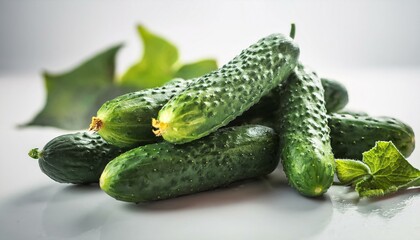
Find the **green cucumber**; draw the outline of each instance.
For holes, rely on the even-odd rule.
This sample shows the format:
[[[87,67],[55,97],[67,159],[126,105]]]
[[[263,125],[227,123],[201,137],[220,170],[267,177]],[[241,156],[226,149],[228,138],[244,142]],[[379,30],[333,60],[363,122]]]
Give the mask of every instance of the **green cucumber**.
[[[268,126],[273,127],[272,123],[274,122],[275,114],[274,114],[276,110],[280,104],[281,96],[280,98],[281,84],[266,95],[256,104],[247,111],[233,121],[230,125],[233,126],[240,125],[244,123],[256,123],[264,125],[269,124]],[[340,110],[345,107],[348,102],[348,95],[346,87],[337,81],[330,79],[322,78],[321,81],[323,87],[325,91],[324,97],[326,105],[327,112],[335,112]]]
[[[328,125],[330,129],[331,146],[335,158],[346,159],[356,159],[361,160],[363,152],[367,151],[374,147],[376,141],[392,141],[393,143],[405,157],[409,157],[415,148],[415,136],[412,128],[403,122],[397,119],[388,117],[372,117],[363,112],[345,111],[341,111],[338,113],[330,113],[328,116]],[[273,117],[268,117],[256,117],[244,119],[240,122],[235,122],[239,125],[248,124],[256,124],[275,128],[275,121]]]
[[[157,118],[153,122],[156,136],[161,136],[167,141],[174,143],[186,143],[203,137],[226,125],[251,107],[274,88],[286,79],[297,63],[299,49],[292,39],[280,34],[272,34],[247,48],[239,55],[219,69],[203,76],[194,82],[184,91],[170,100],[159,112]]]
[[[131,150],[117,157],[106,166],[100,178],[100,187],[109,195],[119,200],[130,202],[141,202],[165,199],[207,190],[226,185],[239,180],[264,176],[272,172],[278,164],[278,138],[273,129],[262,126],[239,126],[221,129],[206,137],[193,142],[180,145],[175,145],[168,142],[163,142],[142,146]]]
[[[160,88],[148,89],[122,95],[103,104],[97,113],[97,116],[92,118],[92,122],[89,129],[98,132],[107,142],[120,147],[132,147],[151,143],[159,141],[152,132],[151,121],[156,115],[160,108],[171,98],[185,89],[195,79],[189,80],[175,79]]]
[[[129,93],[116,98],[107,102],[98,110],[98,114],[93,119],[90,129],[96,131],[108,142],[114,145],[124,147],[148,144],[159,141],[151,131],[150,120],[153,116],[156,116],[161,108],[170,98],[186,89],[195,79],[187,80],[175,79],[162,87],[143,90],[133,93]],[[279,91],[281,84],[266,95],[256,104],[243,114],[230,123],[231,126],[239,125],[254,118],[262,118],[266,119],[272,117],[273,113],[279,104]],[[336,94],[325,94],[325,100],[328,113],[336,109],[338,105],[343,106],[347,103],[348,98],[346,88],[338,82],[327,79],[322,79],[323,86],[326,92],[333,92]],[[329,110],[328,106],[335,106]]]
[[[280,140],[280,149],[283,168],[290,185],[296,189],[303,195],[310,196],[319,196],[326,192],[333,182],[335,167],[334,157],[331,148],[327,115],[324,98],[324,90],[322,87],[321,80],[311,71],[302,65],[298,65],[291,75],[283,85],[280,92],[280,103],[277,115],[276,129],[279,134]]]
[[[394,118],[386,117],[371,117],[366,115],[336,114],[332,114],[329,120],[329,125],[331,129],[331,143],[335,158],[346,159],[362,159],[362,153],[369,150],[374,147],[377,141],[392,141],[393,143],[405,157],[410,156],[415,147],[415,136],[412,128],[406,124]]]
[[[348,101],[348,95],[347,90],[345,86],[339,82],[331,79],[323,78],[321,79],[324,92],[324,99],[329,101],[325,101],[326,108],[328,113],[336,112],[342,109],[347,105]]]
[[[335,113],[342,114],[348,114],[354,116],[368,116],[368,114],[366,112],[362,111],[358,111],[346,109],[343,109],[338,111]]]
[[[35,148],[29,152],[29,156],[38,160],[40,168],[46,175],[57,182],[64,183],[85,184],[98,182],[101,174],[107,163],[114,158],[127,150],[116,147],[107,143],[96,133],[84,132],[67,134],[56,137],[47,143],[42,150]]]

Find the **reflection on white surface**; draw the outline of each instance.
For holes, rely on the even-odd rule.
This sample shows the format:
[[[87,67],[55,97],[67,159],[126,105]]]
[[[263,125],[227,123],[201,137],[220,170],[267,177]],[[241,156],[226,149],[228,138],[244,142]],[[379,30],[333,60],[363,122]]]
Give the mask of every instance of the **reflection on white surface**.
[[[370,216],[381,217],[375,222],[383,224],[387,222],[415,201],[419,202],[420,196],[418,189],[405,191],[391,197],[372,200],[360,200],[347,187],[333,186],[325,197],[316,199],[305,198],[299,195],[287,185],[282,175],[278,170],[268,178],[240,182],[229,187],[168,200],[139,204],[119,202],[109,197],[99,189],[97,185],[79,186],[52,184],[39,187],[21,194],[17,194],[0,203],[0,231],[4,239],[103,239],[108,240],[123,239],[194,239],[198,236],[202,239],[281,239],[322,239],[329,234],[327,226],[339,225],[334,218],[334,212],[339,213],[351,223],[356,219],[363,221]]]
[[[58,187],[45,186],[32,188],[33,190],[12,196],[0,202],[0,233],[4,239],[30,239],[34,237],[38,239],[41,239],[45,236],[40,229],[42,229],[41,217],[41,212],[50,197],[57,188]]]
[[[332,212],[332,203],[328,197],[317,199],[305,198],[292,191],[277,172],[268,178],[241,182],[229,187],[173,199],[141,204],[137,204],[118,202],[99,190],[98,185],[80,186],[63,186],[52,184],[44,187],[36,188],[32,191],[11,197],[0,205],[0,229],[6,239],[84,239],[84,237],[106,239],[119,239],[123,233],[124,239],[156,239],[164,239],[171,236],[175,239],[194,239],[194,236],[201,236],[200,239],[228,238],[247,239],[255,239],[263,236],[269,239],[282,236],[288,239],[305,239],[322,231],[331,220]]]
[[[279,181],[273,177],[253,182],[246,182],[239,185],[226,188],[154,203],[137,205],[128,204],[120,206],[122,211],[116,211],[114,216],[106,224],[101,233],[102,239],[114,239],[118,237],[118,233],[113,232],[111,226],[122,229],[122,232],[130,232],[129,236],[134,235],[138,223],[134,219],[143,218],[142,227],[142,236],[148,239],[153,239],[153,237],[176,236],[176,239],[194,239],[194,236],[200,236],[200,239],[255,239],[260,238],[271,239],[282,235],[287,239],[295,238],[304,239],[321,231],[330,222],[332,211],[332,205],[329,199],[312,199],[302,198],[287,186],[283,180]],[[314,226],[309,228],[303,227],[306,225]],[[163,232],[159,231],[156,227],[162,228]]]
[[[99,228],[106,219],[101,215],[102,211],[97,211],[98,203],[94,197],[102,194],[98,187],[94,185],[90,186],[67,186],[51,184],[34,189],[23,194],[18,194],[0,203],[0,231],[3,239],[85,239],[80,237],[93,229]]]
[[[325,197],[317,199],[306,198],[299,195],[287,185],[282,173],[278,170],[267,178],[237,183],[229,187],[168,200],[139,204],[119,202],[111,198],[101,191],[97,185],[80,186],[62,185],[53,182],[9,197],[0,203],[0,231],[5,239],[120,239],[122,235],[126,239],[147,239],[194,239],[198,236],[202,239],[275,239],[281,237],[285,239],[320,239],[331,234],[338,236],[346,229],[335,232],[329,229],[342,228],[341,223],[348,226],[368,222],[369,217],[380,217],[375,221],[379,229],[386,228],[387,221],[392,221],[394,216],[404,212],[406,206],[413,208],[420,198],[418,189],[406,191],[390,197],[377,200],[359,200],[355,194],[346,187],[333,186]],[[390,239],[383,232],[384,239]]]
[[[355,210],[360,213],[364,215],[377,215],[386,218],[393,218],[415,199],[420,197],[420,188],[415,188],[406,190],[380,198],[370,199],[365,198],[361,199],[358,196],[351,188],[347,187],[338,187],[334,186],[330,189],[329,194],[334,202],[335,208],[342,213],[351,210]]]
[[[68,186],[60,189],[46,202],[46,207],[41,214],[43,230],[48,237],[60,239],[76,237],[93,229],[96,229],[102,226],[106,219],[105,212],[101,210],[99,202],[96,197],[104,193],[102,193],[97,185],[90,185],[88,186]]]

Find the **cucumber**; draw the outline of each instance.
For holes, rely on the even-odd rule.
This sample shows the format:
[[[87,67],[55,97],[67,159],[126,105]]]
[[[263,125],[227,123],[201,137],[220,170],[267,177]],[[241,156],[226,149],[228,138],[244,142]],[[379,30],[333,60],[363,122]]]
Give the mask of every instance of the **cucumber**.
[[[226,125],[247,110],[278,85],[287,77],[296,65],[299,54],[299,49],[292,39],[280,34],[273,34],[260,40],[241,52],[241,54],[219,69],[203,76],[194,82],[184,91],[170,100],[159,112],[157,118],[152,123],[156,129],[154,133],[158,136],[162,136],[165,140],[174,143],[186,143],[203,137]]]
[[[362,153],[369,150],[375,146],[376,141],[392,141],[393,143],[405,157],[410,156],[415,147],[415,136],[412,128],[406,124],[394,118],[386,117],[372,117],[365,115],[355,114],[357,115],[345,114],[332,114],[329,120],[329,125],[331,129],[331,143],[335,157],[335,158],[346,159],[353,159],[362,160]]]
[[[344,85],[335,80],[324,78],[321,79],[321,80],[324,91],[324,99],[329,101],[325,101],[326,108],[328,113],[336,112],[342,109],[347,105],[348,101],[348,95],[347,90]]]
[[[335,113],[342,114],[348,114],[354,116],[368,116],[368,114],[366,112],[362,111],[358,111],[346,109],[343,109],[338,111]]]
[[[328,125],[330,129],[331,146],[335,158],[346,159],[352,159],[361,160],[363,152],[367,151],[374,147],[376,141],[392,141],[393,143],[405,157],[409,157],[415,148],[415,136],[412,128],[403,122],[397,119],[388,117],[372,117],[363,112],[345,111],[341,111],[338,113],[332,113],[328,115]],[[253,117],[255,118],[242,119],[240,123],[235,121],[238,125],[249,124],[257,124],[275,128],[275,121],[273,117]]]
[[[111,145],[107,143],[96,133],[84,132],[67,134],[56,137],[47,143],[42,150],[35,148],[29,151],[29,156],[38,160],[40,168],[47,176],[56,181],[62,183],[85,184],[98,182],[102,171],[108,162],[128,149],[122,149]]]
[[[280,104],[281,96],[280,98],[281,84],[275,88],[268,94],[261,98],[261,100],[247,111],[233,121],[230,125],[233,126],[240,125],[244,123],[255,123],[271,127],[274,127],[273,123],[275,118],[274,114]],[[330,79],[322,78],[321,81],[323,87],[325,91],[324,98],[326,104],[326,108],[327,112],[335,112],[340,110],[346,106],[348,102],[348,95],[346,87],[337,81]]]
[[[203,191],[226,185],[239,180],[263,176],[272,172],[278,164],[278,138],[273,129],[262,126],[238,126],[234,127],[221,129],[206,137],[193,142],[180,145],[175,145],[168,142],[163,142],[142,146],[131,150],[117,157],[108,164],[100,177],[100,187],[108,194],[118,200],[130,202],[143,202],[176,197],[182,195]]]
[[[301,194],[307,196],[319,196],[326,192],[333,182],[335,167],[334,157],[331,149],[328,122],[324,98],[324,90],[322,87],[321,81],[314,72],[299,64],[295,69],[292,74],[283,85],[280,92],[280,103],[277,115],[276,129],[279,134],[280,140],[280,149],[283,168],[289,183],[293,187]]]
[[[197,79],[185,80],[179,79],[175,79],[162,87],[151,89],[142,90],[134,93],[129,93],[116,98],[105,103],[98,111],[97,116],[93,118],[90,129],[96,131],[109,143],[122,147],[130,147],[152,143],[159,141],[151,131],[150,120],[152,117],[157,115],[160,109],[170,98],[186,89],[187,86]],[[266,95],[256,104],[242,115],[238,117],[228,125],[234,126],[239,125],[245,122],[249,122],[249,119],[260,118],[266,119],[272,117],[275,110],[279,104],[279,91],[281,84]],[[347,103],[348,98],[346,88],[338,82],[327,79],[322,79],[323,86],[326,92],[335,92],[335,94],[325,94],[325,100],[328,112],[336,110],[338,105],[343,106]],[[328,106],[334,106],[334,109],[329,109]]]
[[[97,116],[92,118],[92,122],[89,129],[98,132],[102,138],[111,144],[121,147],[132,147],[151,143],[159,141],[152,132],[152,128],[150,123],[151,119],[155,116],[161,107],[171,98],[185,89],[195,79],[189,80],[175,79],[160,88],[148,89],[122,95],[103,104],[97,113]]]

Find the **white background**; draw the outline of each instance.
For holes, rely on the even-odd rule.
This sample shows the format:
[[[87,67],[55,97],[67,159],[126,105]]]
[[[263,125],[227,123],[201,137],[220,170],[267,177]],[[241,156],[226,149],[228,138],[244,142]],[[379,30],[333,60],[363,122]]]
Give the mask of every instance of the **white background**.
[[[227,62],[242,49],[263,36],[276,32],[288,33],[291,21],[297,24],[297,40],[301,47],[301,60],[324,74],[329,74],[331,69],[342,68],[348,69],[378,67],[394,68],[403,66],[418,67],[420,63],[420,15],[420,2],[415,0],[398,1],[394,0],[355,0],[351,1],[333,0],[304,1],[258,0],[220,0],[204,1],[182,0],[139,1],[81,0],[22,0],[8,1],[0,0],[0,73],[27,71],[31,73],[37,73],[42,69],[53,71],[59,71],[69,68],[90,55],[115,43],[123,42],[127,44],[118,58],[120,72],[140,56],[141,47],[138,41],[135,29],[135,24],[143,24],[152,30],[163,35],[179,46],[182,60],[190,61],[203,57],[213,57],[218,59],[220,64]]]
[[[316,69],[320,75],[338,79],[347,86],[350,97],[349,108],[366,111],[371,114],[393,116],[411,125],[416,133],[420,134],[420,45],[420,2],[416,1],[165,1],[0,1],[0,130],[1,134],[0,155],[0,239],[413,239],[420,239],[420,222],[416,220],[420,211],[420,190],[414,189],[386,198],[368,201],[358,199],[355,194],[342,187],[332,187],[323,199],[308,199],[301,196],[287,186],[280,169],[266,179],[238,184],[228,188],[142,205],[126,204],[110,198],[95,186],[79,187],[55,183],[40,171],[36,161],[27,156],[28,149],[41,147],[52,138],[66,132],[52,128],[17,129],[16,125],[27,121],[43,106],[45,95],[42,80],[38,73],[43,69],[57,72],[68,69],[95,52],[122,41],[127,44],[118,57],[118,68],[120,73],[140,56],[141,50],[134,27],[136,23],[142,23],[152,30],[167,37],[179,46],[182,60],[191,61],[203,57],[215,57],[222,65],[245,47],[265,35],[275,32],[288,33],[291,21],[297,24],[297,39],[301,48],[301,60]],[[414,166],[420,167],[420,152],[417,148],[409,159]]]

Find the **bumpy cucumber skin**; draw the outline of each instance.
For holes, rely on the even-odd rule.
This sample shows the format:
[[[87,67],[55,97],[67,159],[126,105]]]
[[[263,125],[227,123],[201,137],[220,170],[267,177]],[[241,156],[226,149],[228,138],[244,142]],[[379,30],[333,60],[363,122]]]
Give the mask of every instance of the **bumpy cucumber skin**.
[[[336,158],[362,160],[362,153],[369,150],[374,147],[376,141],[392,141],[393,143],[405,157],[410,156],[415,147],[415,136],[412,128],[406,124],[394,118],[386,117],[373,117],[362,115],[338,114],[332,114],[329,120],[329,125],[331,129],[331,144]]]
[[[207,190],[227,185],[235,181],[267,175],[275,169],[279,162],[278,151],[278,138],[273,129],[262,126],[239,126],[230,128],[224,128],[206,137],[190,143],[179,145],[163,142],[142,146],[129,151],[112,160],[106,167],[100,179],[100,187],[109,195],[119,200],[130,202],[141,202],[165,199]]]
[[[251,107],[287,77],[295,66],[299,55],[299,49],[292,39],[280,34],[273,34],[259,41],[241,52],[241,54],[219,69],[201,77],[180,94],[171,99],[158,113],[158,122],[159,133],[166,140],[173,143],[183,143],[195,140],[207,135],[226,125]]]
[[[321,80],[324,91],[324,97],[325,101],[326,109],[328,113],[336,112],[342,109],[347,105],[348,101],[348,94],[347,90],[345,86],[339,82],[331,79],[323,78]]]
[[[145,90],[140,91],[123,95],[107,102],[99,109],[97,117],[102,120],[104,124],[98,132],[105,140],[114,145],[122,147],[142,145],[161,141],[152,133],[149,120],[154,116],[156,116],[163,105],[168,102],[170,98],[186,89],[195,79],[188,80],[174,79],[163,87]],[[279,85],[266,95],[261,98],[260,101],[240,116],[235,119],[230,126],[234,126],[242,124],[250,119],[257,118],[262,118],[266,119],[275,115],[273,114],[279,103],[279,90],[281,86]],[[340,84],[331,80],[323,79],[322,82],[326,92],[334,92],[337,94],[326,94],[325,97],[327,111],[333,111],[333,109],[328,109],[329,105],[337,109],[337,103],[341,103],[340,106],[347,102],[347,90]]]
[[[277,128],[280,138],[280,149],[283,168],[290,185],[296,189],[303,195],[308,196],[319,196],[326,192],[333,182],[335,167],[334,157],[331,149],[328,122],[324,98],[324,91],[322,87],[321,81],[314,73],[300,64],[294,71],[284,84],[279,95],[281,98],[280,105],[277,113]]]
[[[152,89],[148,89],[122,95],[103,104],[97,113],[97,117],[102,121],[102,125],[98,132],[107,142],[120,147],[132,147],[152,143],[160,140],[152,133],[151,121],[156,115],[160,108],[174,96],[184,90],[191,83],[196,79],[186,80],[176,79],[161,87]]]
[[[108,162],[128,149],[122,149],[106,143],[98,134],[89,132],[81,132],[77,133],[61,135],[48,142],[40,152],[38,161],[41,170],[52,179],[61,183],[86,184],[99,182],[99,178],[103,170]]]
[[[371,117],[362,112],[344,111],[338,113],[328,114],[328,124],[330,128],[331,144],[332,149],[335,158],[361,160],[363,152],[370,150],[374,146],[376,141],[392,141],[395,145],[405,157],[409,157],[415,148],[415,135],[411,127],[398,119],[387,117]],[[244,119],[240,122],[234,122],[238,124],[233,126],[248,124],[256,124],[274,128],[276,126],[274,117],[266,117],[266,116]]]
[[[240,124],[249,123],[260,124],[265,126],[274,127],[275,112],[280,104],[281,96],[280,98],[281,84],[275,88],[269,93],[263,97],[262,97],[260,101],[229,124],[231,126],[242,125]],[[325,93],[324,98],[326,105],[326,109],[328,113],[333,112],[340,110],[346,106],[348,102],[348,95],[346,87],[340,83],[334,80],[321,78],[321,80]]]

